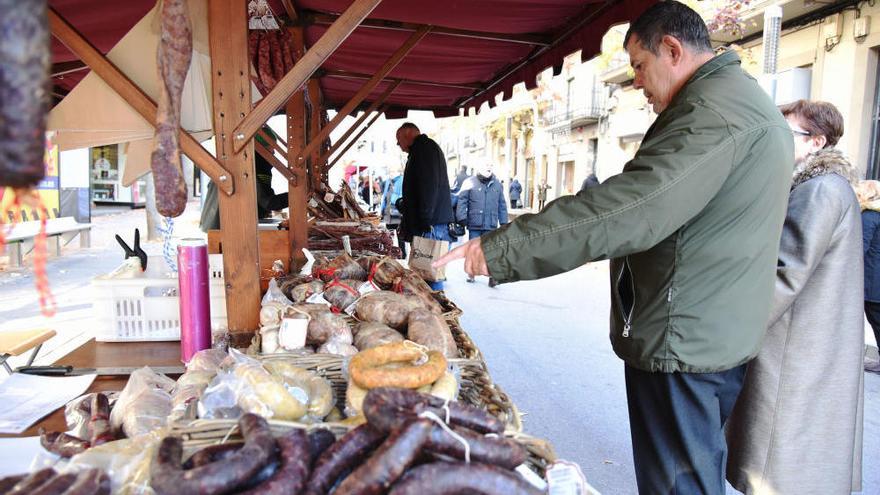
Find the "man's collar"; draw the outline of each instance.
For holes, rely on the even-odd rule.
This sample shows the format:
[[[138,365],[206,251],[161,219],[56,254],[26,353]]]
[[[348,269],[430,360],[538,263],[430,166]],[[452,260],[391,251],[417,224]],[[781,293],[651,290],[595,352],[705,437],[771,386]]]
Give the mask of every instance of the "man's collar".
[[[732,50],[725,50],[708,61],[701,66],[687,82],[690,83],[701,79],[709,75],[726,66],[741,63],[740,58],[736,52]]]

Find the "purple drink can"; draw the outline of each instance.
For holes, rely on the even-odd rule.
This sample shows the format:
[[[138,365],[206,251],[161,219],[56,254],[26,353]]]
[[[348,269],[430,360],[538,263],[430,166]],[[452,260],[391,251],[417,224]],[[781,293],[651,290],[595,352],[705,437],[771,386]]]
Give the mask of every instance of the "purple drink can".
[[[194,354],[201,350],[211,348],[211,338],[210,300],[209,285],[209,266],[206,240],[198,239],[182,239],[178,245],[178,270],[180,313],[181,347],[181,358],[184,363],[188,363]]]

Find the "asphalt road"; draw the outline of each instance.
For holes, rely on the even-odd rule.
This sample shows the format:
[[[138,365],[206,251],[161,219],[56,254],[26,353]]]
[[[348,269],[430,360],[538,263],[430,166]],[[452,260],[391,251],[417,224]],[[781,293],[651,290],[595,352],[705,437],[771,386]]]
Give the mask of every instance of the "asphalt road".
[[[490,289],[485,278],[466,284],[461,262],[456,262],[447,270],[446,294],[463,310],[462,325],[483,352],[493,378],[525,413],[524,424],[527,433],[551,440],[560,457],[580,464],[589,482],[604,494],[635,494],[636,488],[632,459],[622,362],[614,355],[608,338],[609,300],[607,262],[595,263],[548,279],[507,284]],[[880,459],[880,375],[867,373],[865,383],[864,494],[880,494]],[[739,493],[729,487],[730,494]]]

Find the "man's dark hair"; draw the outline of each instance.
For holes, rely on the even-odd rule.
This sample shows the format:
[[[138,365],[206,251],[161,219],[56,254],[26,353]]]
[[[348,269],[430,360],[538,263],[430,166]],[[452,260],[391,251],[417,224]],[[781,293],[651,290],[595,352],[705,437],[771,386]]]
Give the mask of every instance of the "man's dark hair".
[[[802,99],[779,107],[780,112],[786,117],[793,116],[799,119],[805,131],[809,132],[811,136],[826,136],[826,149],[835,146],[844,132],[844,124],[843,117],[833,104],[822,101],[810,101]]]
[[[400,126],[399,130],[406,129],[412,129],[416,131],[420,132],[419,128],[413,123],[409,122],[406,122]]]
[[[625,36],[623,46],[626,47],[632,35],[636,35],[643,48],[656,55],[663,36],[670,35],[697,52],[711,52],[712,49],[707,26],[699,14],[685,4],[672,0],[657,2],[648,9],[631,24]]]

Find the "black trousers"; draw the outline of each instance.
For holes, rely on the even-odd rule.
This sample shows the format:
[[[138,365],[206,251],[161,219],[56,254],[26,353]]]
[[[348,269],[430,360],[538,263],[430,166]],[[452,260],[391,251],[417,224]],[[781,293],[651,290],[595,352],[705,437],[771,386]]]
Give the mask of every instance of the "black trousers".
[[[866,301],[864,302],[865,314],[867,319],[873,330],[875,338],[875,342],[878,347],[880,347],[880,303],[876,302]]]
[[[510,207],[511,209],[515,209],[517,206],[517,202],[518,200],[511,199],[510,202]]]
[[[650,373],[626,366],[626,383],[634,463],[639,493],[645,495],[724,495],[727,448],[723,428],[742,387],[747,364],[733,369],[716,373]]]

